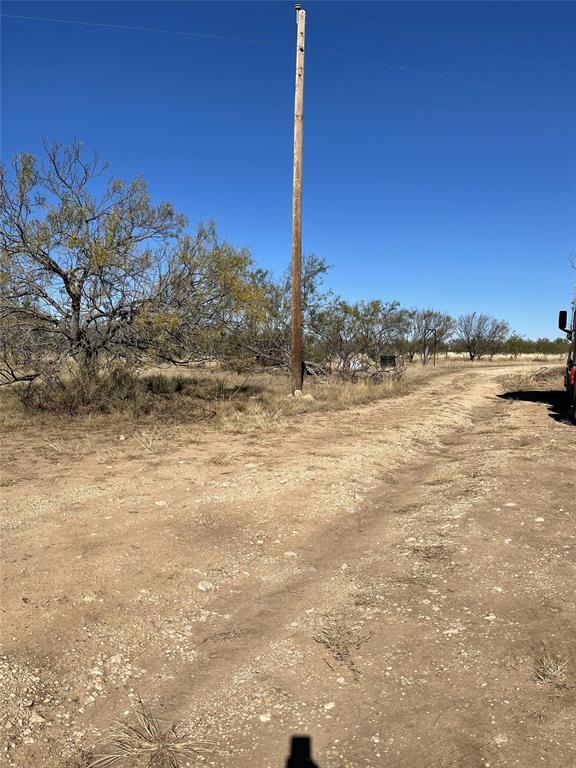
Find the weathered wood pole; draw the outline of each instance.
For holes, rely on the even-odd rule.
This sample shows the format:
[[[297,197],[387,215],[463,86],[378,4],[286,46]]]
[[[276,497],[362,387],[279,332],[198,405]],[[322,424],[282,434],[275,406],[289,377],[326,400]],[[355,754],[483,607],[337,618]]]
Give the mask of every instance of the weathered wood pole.
[[[303,123],[304,67],[305,37],[305,12],[300,6],[296,4],[297,29],[294,129],[293,201],[291,278],[292,288],[292,392],[302,390],[303,382],[302,323],[302,289],[301,285],[302,267],[302,251],[301,247],[302,231],[302,169]]]

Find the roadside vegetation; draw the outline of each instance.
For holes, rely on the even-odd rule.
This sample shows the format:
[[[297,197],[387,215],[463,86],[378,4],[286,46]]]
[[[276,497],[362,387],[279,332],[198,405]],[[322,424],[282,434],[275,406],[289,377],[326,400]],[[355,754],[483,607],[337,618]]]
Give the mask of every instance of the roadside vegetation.
[[[287,411],[309,406],[285,402],[287,383],[284,376],[290,365],[290,276],[277,277],[255,265],[249,252],[220,238],[213,222],[202,223],[193,231],[170,203],[153,204],[143,178],[127,183],[109,176],[106,163],[76,143],[67,147],[46,144],[42,160],[23,153],[0,171],[0,384],[12,391],[5,403],[17,398],[25,412],[72,416],[122,411],[134,417],[221,418],[233,423],[240,411],[280,420]],[[435,350],[439,355],[459,354],[471,361],[505,356],[562,354],[568,346],[563,339],[529,341],[512,333],[508,323],[477,311],[455,318],[437,310],[401,307],[397,301],[380,299],[350,303],[323,287],[328,267],[323,259],[309,254],[303,268],[304,343],[308,393],[325,408],[361,402],[410,389],[412,377],[404,375],[409,364],[422,360]]]
[[[516,371],[501,378],[501,382],[502,388],[509,393],[524,391],[552,391],[556,390],[561,391],[563,387],[563,379],[565,370],[563,366],[551,364],[553,365],[542,365],[539,367],[532,367],[524,371]]]

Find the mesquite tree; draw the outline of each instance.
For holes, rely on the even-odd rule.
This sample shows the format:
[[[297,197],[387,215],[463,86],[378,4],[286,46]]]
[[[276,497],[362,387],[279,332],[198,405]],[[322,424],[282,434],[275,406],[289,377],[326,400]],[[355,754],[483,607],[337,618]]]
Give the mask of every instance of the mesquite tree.
[[[105,176],[107,165],[96,155],[87,158],[79,142],[70,146],[46,145],[42,162],[27,154],[16,156],[11,170],[0,168],[0,317],[2,336],[0,347],[0,384],[56,374],[62,364],[72,360],[89,372],[96,372],[101,361],[130,361],[150,357],[180,362],[198,356],[214,354],[221,345],[222,327],[229,329],[238,322],[243,304],[256,299],[257,291],[250,273],[250,254],[218,240],[213,224],[201,225],[193,236],[184,234],[185,217],[176,213],[170,202],[152,206],[145,181],[141,177],[129,183]]]
[[[445,345],[452,334],[454,329],[455,322],[451,316],[433,309],[410,309],[408,313],[407,327],[402,346],[408,358],[411,362],[417,354],[423,357],[425,345],[431,340],[431,330],[435,331],[436,344],[439,348]]]
[[[406,329],[407,313],[395,302],[384,302],[376,300],[351,304],[336,296],[330,303],[320,307],[311,313],[309,324],[310,332],[315,335],[317,355],[331,368],[347,376],[351,371],[380,365],[380,356],[400,347]]]
[[[472,312],[458,318],[455,328],[455,340],[464,350],[468,355],[470,360],[478,359],[486,355],[492,357],[502,350],[504,344],[510,335],[510,327],[508,323],[482,313]]]

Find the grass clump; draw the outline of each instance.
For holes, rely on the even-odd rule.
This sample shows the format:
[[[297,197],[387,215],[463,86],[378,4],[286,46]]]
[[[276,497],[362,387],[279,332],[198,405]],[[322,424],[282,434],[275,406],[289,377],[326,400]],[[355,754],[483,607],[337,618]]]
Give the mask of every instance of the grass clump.
[[[174,723],[165,729],[144,705],[141,699],[138,699],[135,724],[117,723],[108,738],[106,746],[101,754],[96,754],[89,764],[87,768],[132,768],[132,766],[148,766],[148,768],[180,768],[188,760],[196,758],[201,754],[212,750],[213,745],[209,742],[199,740],[189,733],[183,731],[179,725]]]
[[[534,667],[534,677],[537,682],[550,685],[555,688],[560,690],[568,688],[568,675],[567,673],[568,661],[560,656],[552,656],[546,649],[541,655],[537,657]]]
[[[270,409],[257,402],[251,404],[244,410],[240,410],[232,408],[222,415],[222,423],[225,428],[232,432],[239,434],[249,434],[269,431],[280,432],[284,431],[287,426],[287,422],[286,417],[281,408]]]

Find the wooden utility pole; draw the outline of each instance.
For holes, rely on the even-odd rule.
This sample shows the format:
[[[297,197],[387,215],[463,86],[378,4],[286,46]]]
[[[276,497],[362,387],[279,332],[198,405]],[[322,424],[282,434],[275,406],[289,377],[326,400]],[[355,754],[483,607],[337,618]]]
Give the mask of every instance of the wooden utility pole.
[[[293,201],[291,278],[292,286],[292,393],[303,388],[302,326],[302,298],[301,294],[302,256],[301,244],[302,224],[302,167],[303,121],[304,67],[305,35],[305,12],[299,4],[295,5],[297,20],[297,32],[294,131]]]

